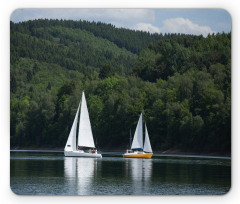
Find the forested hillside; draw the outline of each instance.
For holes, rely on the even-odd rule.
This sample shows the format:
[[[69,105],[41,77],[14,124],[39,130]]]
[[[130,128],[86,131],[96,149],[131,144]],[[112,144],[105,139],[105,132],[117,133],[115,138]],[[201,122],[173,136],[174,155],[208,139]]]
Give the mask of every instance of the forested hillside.
[[[53,20],[44,19],[17,23],[10,22],[10,58],[11,62],[10,73],[10,136],[11,148],[37,147],[64,148],[81,96],[82,90],[85,91],[94,137],[99,149],[120,149],[125,150],[129,145],[129,131],[134,132],[139,115],[143,112],[144,120],[147,124],[153,151],[173,149],[178,149],[183,151],[217,153],[225,154],[231,152],[231,34],[214,34],[207,37],[200,36],[173,34],[163,35],[129,30],[98,22]]]

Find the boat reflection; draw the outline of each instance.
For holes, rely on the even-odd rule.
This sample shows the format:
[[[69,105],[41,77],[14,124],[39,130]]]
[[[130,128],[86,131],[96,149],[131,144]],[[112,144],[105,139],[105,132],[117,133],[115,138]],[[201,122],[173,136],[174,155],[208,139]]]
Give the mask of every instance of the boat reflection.
[[[97,159],[91,158],[83,158],[69,157],[65,157],[64,160],[64,175],[68,188],[72,188],[71,191],[75,191],[78,195],[89,195],[89,191],[90,193],[92,188],[93,183],[94,175],[95,168],[97,167]]]
[[[140,193],[144,191],[144,189],[149,190],[148,188],[149,188],[151,184],[152,172],[152,159],[136,159],[132,158],[127,160],[129,161],[125,163],[127,164],[126,165],[127,171],[131,174],[129,174],[132,181],[132,186],[133,194],[142,194]]]

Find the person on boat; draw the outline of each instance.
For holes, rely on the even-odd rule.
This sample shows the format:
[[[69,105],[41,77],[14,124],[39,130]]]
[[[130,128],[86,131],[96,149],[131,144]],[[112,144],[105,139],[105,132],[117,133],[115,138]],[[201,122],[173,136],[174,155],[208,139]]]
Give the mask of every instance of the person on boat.
[[[93,148],[92,153],[95,153],[95,150]]]

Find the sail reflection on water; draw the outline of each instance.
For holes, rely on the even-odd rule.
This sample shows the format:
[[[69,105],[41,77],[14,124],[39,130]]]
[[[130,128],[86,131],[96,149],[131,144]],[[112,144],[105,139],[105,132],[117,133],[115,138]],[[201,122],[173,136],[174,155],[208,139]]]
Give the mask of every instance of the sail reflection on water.
[[[78,158],[77,163],[77,169],[78,191],[78,195],[88,195],[90,191],[91,193],[93,179],[94,175],[94,163],[95,159],[93,158]]]
[[[126,164],[126,168],[128,168],[128,173],[130,170],[130,178],[132,181],[132,185],[133,194],[141,194],[141,193],[144,189],[148,190],[149,186],[151,185],[152,169],[152,159],[137,159],[130,158]]]
[[[151,160],[147,159],[143,159],[143,166],[142,164],[143,168],[143,175],[144,181],[149,182],[151,180],[152,174],[152,160],[150,159]]]
[[[65,178],[75,178],[76,176],[76,164],[77,158],[71,157],[67,157],[65,158],[64,159],[64,174]]]
[[[79,195],[88,195],[91,191],[93,183],[95,166],[97,166],[96,164],[97,160],[93,158],[89,158],[69,157],[65,157],[64,164],[64,174],[67,185],[70,188],[75,188],[75,190],[71,189],[74,191]]]

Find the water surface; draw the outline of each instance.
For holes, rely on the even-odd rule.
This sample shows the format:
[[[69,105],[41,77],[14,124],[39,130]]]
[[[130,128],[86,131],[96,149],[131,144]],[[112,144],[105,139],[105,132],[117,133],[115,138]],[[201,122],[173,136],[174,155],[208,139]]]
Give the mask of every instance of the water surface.
[[[154,154],[153,159],[138,159],[122,158],[120,153],[103,153],[103,159],[64,157],[63,152],[51,151],[11,151],[10,156],[10,185],[13,192],[20,195],[219,195],[227,193],[231,186],[231,159],[222,157],[167,155]]]

